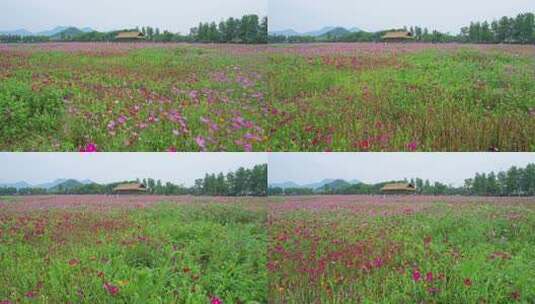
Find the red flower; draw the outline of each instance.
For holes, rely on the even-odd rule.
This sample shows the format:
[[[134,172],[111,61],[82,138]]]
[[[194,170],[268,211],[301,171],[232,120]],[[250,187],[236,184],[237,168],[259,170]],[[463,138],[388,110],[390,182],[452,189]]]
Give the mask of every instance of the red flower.
[[[223,304],[223,301],[217,297],[212,297],[210,303],[211,304]]]
[[[521,296],[520,292],[519,291],[515,291],[511,293],[511,298],[515,300],[520,300]]]
[[[110,295],[114,296],[118,294],[119,292],[119,287],[118,287],[106,282],[103,286],[110,294]]]
[[[369,150],[371,145],[369,140],[363,140],[358,143],[359,148],[363,150]]]
[[[413,270],[412,277],[415,282],[416,282],[420,281],[421,277],[421,273],[417,270],[415,270],[414,272]]]
[[[430,283],[433,281],[433,274],[432,272],[428,272],[426,275],[426,281]]]
[[[75,259],[70,259],[72,260],[69,260],[68,264],[72,267],[77,266],[79,264],[79,260]]]
[[[467,278],[464,280],[464,284],[466,287],[470,287],[472,286],[472,282],[471,279]]]

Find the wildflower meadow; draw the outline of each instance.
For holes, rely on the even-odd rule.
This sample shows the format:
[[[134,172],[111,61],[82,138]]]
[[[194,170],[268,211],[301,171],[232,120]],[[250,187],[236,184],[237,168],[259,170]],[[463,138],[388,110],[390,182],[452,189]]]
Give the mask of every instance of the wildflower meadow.
[[[270,145],[271,151],[360,151],[365,152],[400,151],[535,151],[535,47],[528,46],[398,43],[324,43],[314,44],[277,45],[269,55],[268,99],[272,107]]]
[[[266,244],[267,240],[265,202],[260,198],[206,198],[139,196],[54,196],[0,197],[0,303],[208,303],[212,304],[231,303],[267,303]]]
[[[224,45],[204,45],[141,43],[50,43],[30,45],[0,45],[0,112],[3,118],[0,127],[0,151],[137,151],[161,152],[166,151],[249,151],[266,149],[269,127],[267,116],[268,108],[265,103],[266,83],[263,71],[265,56],[261,56],[264,46]]]
[[[271,204],[269,220],[269,247],[268,251],[269,297],[272,303],[533,303],[535,299],[535,238],[535,206],[533,198],[419,197],[346,196],[287,197]]]

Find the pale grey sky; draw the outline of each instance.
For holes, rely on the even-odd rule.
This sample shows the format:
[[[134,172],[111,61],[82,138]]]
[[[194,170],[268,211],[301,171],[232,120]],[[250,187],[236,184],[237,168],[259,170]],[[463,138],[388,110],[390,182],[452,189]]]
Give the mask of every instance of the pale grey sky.
[[[23,28],[34,32],[51,29],[56,26],[66,26],[89,27],[103,31],[149,25],[176,32],[189,33],[190,28],[196,26],[199,22],[218,21],[231,17],[240,17],[246,14],[258,14],[264,17],[267,13],[267,0],[197,0],[193,1],[183,0],[90,0],[0,0],[0,30],[13,30]]]
[[[404,26],[417,25],[446,32],[458,33],[461,27],[466,25],[473,21],[489,20],[503,16],[513,16],[522,12],[535,12],[535,0],[451,0],[447,1],[427,0],[407,0],[403,1],[393,0],[301,0],[268,0],[268,12],[270,24],[270,31],[283,30],[291,28],[300,32],[304,32],[321,28],[325,26],[343,26],[349,28],[356,26],[364,30],[373,31],[392,28],[399,28]]]
[[[150,177],[189,186],[193,185],[195,179],[203,177],[205,173],[211,173],[228,172],[243,167],[250,168],[257,164],[267,164],[267,153],[261,153],[0,153],[0,183],[11,183],[23,181],[33,184],[49,182],[59,178],[71,178],[80,180],[89,179],[95,182],[104,183]]]
[[[408,179],[417,177],[459,186],[464,184],[464,179],[472,177],[477,172],[489,172],[509,169],[513,165],[524,166],[530,163],[535,163],[535,153],[273,153],[268,156],[268,173],[269,183],[278,183],[292,181],[301,184],[306,184],[320,181],[327,178],[351,180],[356,179],[366,183],[374,183],[392,180]]]

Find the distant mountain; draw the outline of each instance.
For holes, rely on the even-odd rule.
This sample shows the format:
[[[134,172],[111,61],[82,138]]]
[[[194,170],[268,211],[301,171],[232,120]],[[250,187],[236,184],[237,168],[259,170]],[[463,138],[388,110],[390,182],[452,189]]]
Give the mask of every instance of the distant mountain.
[[[21,182],[12,183],[0,184],[0,188],[16,188],[17,190],[20,189],[29,188],[31,185],[23,181]]]
[[[284,182],[282,183],[276,183],[270,184],[271,187],[276,188],[288,189],[291,188],[301,188],[303,187],[293,182]]]
[[[63,39],[69,37],[74,37],[84,33],[83,31],[75,27],[70,27],[61,31],[49,37],[53,40]]]
[[[336,38],[345,36],[351,33],[350,31],[342,27],[337,27],[317,37],[324,38]]]
[[[352,184],[344,180],[336,180],[332,182],[324,185],[318,189],[325,190],[337,190],[341,189],[346,188],[352,185]]]
[[[297,36],[301,35],[301,34],[291,29],[287,29],[289,30],[276,31],[270,32],[270,35],[279,36],[285,36],[289,37],[293,36]]]
[[[270,35],[281,36],[306,36],[319,37],[324,35],[334,30],[333,34],[339,34],[343,33],[347,34],[353,32],[358,32],[362,31],[360,28],[356,27],[349,29],[343,27],[327,26],[319,30],[312,31],[300,33],[292,29],[290,29],[279,31],[274,31],[270,32]]]
[[[47,190],[51,192],[52,192],[68,190],[72,189],[77,188],[84,185],[84,184],[78,181],[73,179],[69,179]]]
[[[33,185],[28,183],[24,181],[14,183],[10,183],[0,184],[0,188],[9,188],[13,187],[18,189],[31,188],[37,188],[50,190],[62,184],[66,184],[68,186],[76,184],[81,185],[93,184],[96,183],[88,179],[83,180],[79,181],[72,179],[56,179],[55,181],[51,182]]]
[[[95,31],[93,29],[89,27],[85,27],[80,29],[72,26],[58,26],[53,29],[33,33],[25,29],[20,29],[12,31],[0,31],[0,35],[5,35],[28,36],[43,36],[52,37],[59,34],[64,31],[69,30],[73,31],[73,29],[75,29],[79,31],[79,33],[83,33]]]
[[[319,182],[301,185],[294,182],[290,182],[276,183],[270,184],[270,187],[276,187],[284,189],[293,188],[305,188],[317,190],[329,185],[333,187],[340,187],[344,182],[346,186],[362,183],[356,179],[349,181],[350,182],[340,179],[325,179]]]

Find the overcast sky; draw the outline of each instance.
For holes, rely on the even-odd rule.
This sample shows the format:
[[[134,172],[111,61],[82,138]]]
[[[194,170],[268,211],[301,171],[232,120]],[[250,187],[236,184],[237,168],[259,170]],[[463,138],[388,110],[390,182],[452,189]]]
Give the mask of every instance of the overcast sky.
[[[329,178],[334,179],[357,180],[367,183],[375,183],[393,180],[411,179],[417,177],[459,186],[464,184],[464,180],[471,177],[477,172],[481,173],[508,169],[514,165],[522,167],[530,163],[535,163],[535,153],[273,153],[268,156],[268,166],[269,184],[291,181],[301,184],[306,184],[320,181]]]
[[[399,28],[404,26],[417,25],[446,32],[458,33],[461,27],[466,25],[473,21],[491,20],[503,16],[513,16],[522,12],[535,12],[535,0],[451,0],[446,1],[428,0],[407,0],[403,1],[393,0],[330,0],[326,1],[320,0],[269,0],[268,12],[270,21],[270,31],[292,29],[302,32],[319,29],[325,26],[343,26],[349,28],[356,26],[364,30],[373,31],[392,28]]]
[[[105,183],[146,178],[150,177],[189,186],[193,185],[195,179],[203,177],[205,173],[211,173],[228,172],[243,167],[250,168],[257,164],[267,164],[267,154],[263,153],[0,153],[0,183],[9,183],[25,181],[31,184],[37,184],[52,181],[59,178],[71,178],[80,180],[89,179],[95,182]]]
[[[246,14],[258,14],[264,17],[267,13],[267,0],[148,0],[58,0],[0,0],[0,30],[13,30],[23,28],[34,32],[51,29],[56,26],[92,27],[94,29],[104,31],[127,28],[132,28],[136,26],[149,25],[176,32],[189,33],[190,28],[196,26],[199,22],[218,21],[231,17],[240,17]]]

